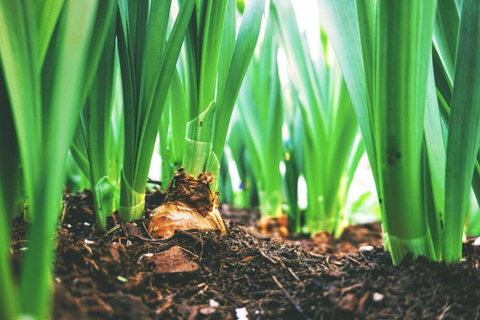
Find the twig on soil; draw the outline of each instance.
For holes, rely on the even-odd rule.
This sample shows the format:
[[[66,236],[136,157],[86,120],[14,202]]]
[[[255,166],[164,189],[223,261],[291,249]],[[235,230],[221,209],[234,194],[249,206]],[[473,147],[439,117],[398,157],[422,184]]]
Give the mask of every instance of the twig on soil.
[[[199,257],[199,263],[202,260],[203,256],[204,249],[203,240],[201,234],[200,235],[199,239],[200,237],[201,247],[201,251]]]
[[[144,241],[149,242],[167,242],[171,240],[171,238],[163,239],[153,239],[143,238],[145,237],[134,235],[130,235]]]
[[[446,307],[438,317],[438,318],[436,319],[441,320],[443,319],[445,315],[449,310],[452,306],[451,304],[450,306]]]
[[[203,241],[196,235],[187,231],[181,230],[175,230],[174,235],[174,236],[181,237],[181,236],[192,239],[196,242],[201,242],[203,246]]]
[[[277,264],[277,261],[276,261],[267,255],[263,250],[259,250],[260,254],[269,261],[273,264]]]
[[[200,259],[200,257],[192,252],[180,246],[180,249],[186,252],[187,252],[198,259]]]
[[[295,308],[305,319],[309,320],[311,319],[307,317],[302,309],[292,298],[288,292],[274,275],[272,275],[272,277],[274,281],[277,285],[283,292],[289,301],[293,304]]]
[[[111,215],[114,225],[116,226],[114,227],[118,226],[117,220],[114,214]]]
[[[356,284],[355,284],[346,288],[343,288],[341,291],[341,295],[345,295],[344,294],[351,291],[355,289],[363,286],[363,284],[362,283],[358,283]]]
[[[90,255],[93,253],[92,250],[88,245],[84,244],[83,243],[83,247],[86,248]]]
[[[85,262],[87,262],[91,264],[97,271],[100,270],[100,269],[94,260],[86,258],[84,258],[85,260]]]
[[[358,252],[363,258],[365,262],[365,264],[366,262],[368,266],[369,263],[367,259],[363,253],[362,251],[358,251]]]
[[[286,269],[286,267],[283,261],[280,257],[273,257],[273,259],[280,263],[281,266]]]
[[[294,272],[291,268],[288,268],[288,269],[294,278],[299,282],[301,281],[299,278]]]
[[[251,287],[252,285],[250,281],[250,279],[246,273],[245,276],[245,277],[247,281],[249,286]]]
[[[142,221],[142,226],[143,224],[144,229],[150,238],[154,240],[153,236],[152,236],[148,230],[148,229],[145,225],[144,221]]]
[[[322,258],[325,257],[319,254],[317,254],[313,252],[308,252],[308,255],[312,256],[310,257],[318,258]]]
[[[166,309],[172,305],[171,301],[167,301],[166,303],[155,311],[156,314],[158,315],[164,311]]]
[[[242,230],[251,236],[252,236],[255,238],[262,240],[269,240],[272,238],[268,235],[262,234],[253,230],[251,230],[248,228],[242,226],[238,226],[238,228]]]

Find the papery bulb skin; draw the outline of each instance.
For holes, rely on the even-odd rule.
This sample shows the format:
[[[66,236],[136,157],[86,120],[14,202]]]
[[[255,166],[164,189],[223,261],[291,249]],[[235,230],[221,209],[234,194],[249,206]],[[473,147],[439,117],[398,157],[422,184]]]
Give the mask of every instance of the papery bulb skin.
[[[176,230],[186,230],[190,229],[209,230],[218,229],[225,235],[226,229],[218,209],[219,205],[219,197],[218,192],[212,193],[209,185],[213,182],[214,178],[213,174],[209,172],[201,173],[197,178],[180,168],[176,172],[174,177],[167,187],[167,195],[162,205],[153,210],[148,226],[149,231],[152,236],[160,238],[168,238],[172,236]]]

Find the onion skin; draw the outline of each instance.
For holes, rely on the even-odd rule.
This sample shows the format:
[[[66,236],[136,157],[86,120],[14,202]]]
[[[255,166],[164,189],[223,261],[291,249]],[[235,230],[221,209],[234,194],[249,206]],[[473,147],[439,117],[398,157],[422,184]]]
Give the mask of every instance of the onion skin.
[[[219,197],[218,192],[213,194],[209,186],[213,181],[213,174],[209,172],[202,173],[196,178],[192,175],[179,168],[176,172],[174,177],[167,187],[167,195],[162,205],[153,210],[148,226],[149,231],[152,236],[162,238],[168,238],[173,236],[175,230],[186,230],[190,229],[209,230],[218,229],[225,235],[226,229],[218,209],[219,205]]]
[[[285,238],[289,235],[288,228],[288,218],[286,214],[282,213],[281,215],[277,216],[267,216],[265,215],[260,218],[259,223],[262,234],[268,234],[277,237],[281,237]]]

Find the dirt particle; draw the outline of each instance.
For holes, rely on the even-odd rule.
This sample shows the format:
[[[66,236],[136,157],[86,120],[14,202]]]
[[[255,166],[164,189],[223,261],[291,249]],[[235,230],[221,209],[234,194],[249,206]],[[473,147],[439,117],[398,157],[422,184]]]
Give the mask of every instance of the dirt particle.
[[[187,253],[178,246],[174,246],[167,250],[156,255],[154,259],[154,263],[156,264],[155,273],[160,274],[171,274],[178,273],[193,272],[197,271],[199,267],[197,262],[191,261],[191,258],[187,254]]]

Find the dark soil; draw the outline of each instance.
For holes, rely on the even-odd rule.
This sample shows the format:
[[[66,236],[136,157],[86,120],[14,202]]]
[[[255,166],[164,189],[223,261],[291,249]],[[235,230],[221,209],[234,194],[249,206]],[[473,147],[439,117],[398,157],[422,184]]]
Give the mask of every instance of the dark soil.
[[[465,262],[453,265],[432,262],[422,257],[414,261],[406,258],[400,267],[393,267],[389,253],[377,246],[370,250],[356,250],[359,245],[379,245],[380,235],[379,226],[374,224],[347,228],[340,240],[334,240],[327,235],[318,235],[313,241],[272,239],[248,227],[250,220],[239,211],[224,207],[225,214],[237,222],[227,222],[227,233],[190,231],[177,233],[169,240],[153,240],[146,231],[144,220],[122,225],[119,219],[109,219],[110,232],[105,236],[97,232],[94,223],[92,196],[89,192],[66,196],[66,214],[57,238],[57,260],[55,266],[55,294],[54,319],[248,319],[415,319],[480,319],[480,247],[473,247],[470,241],[464,245]],[[28,247],[28,242],[24,240],[26,227],[21,219],[16,219],[13,232],[14,262],[18,270],[22,254]],[[162,195],[157,192],[147,196],[147,212],[162,201]],[[345,254],[337,250],[344,250],[355,253]]]

